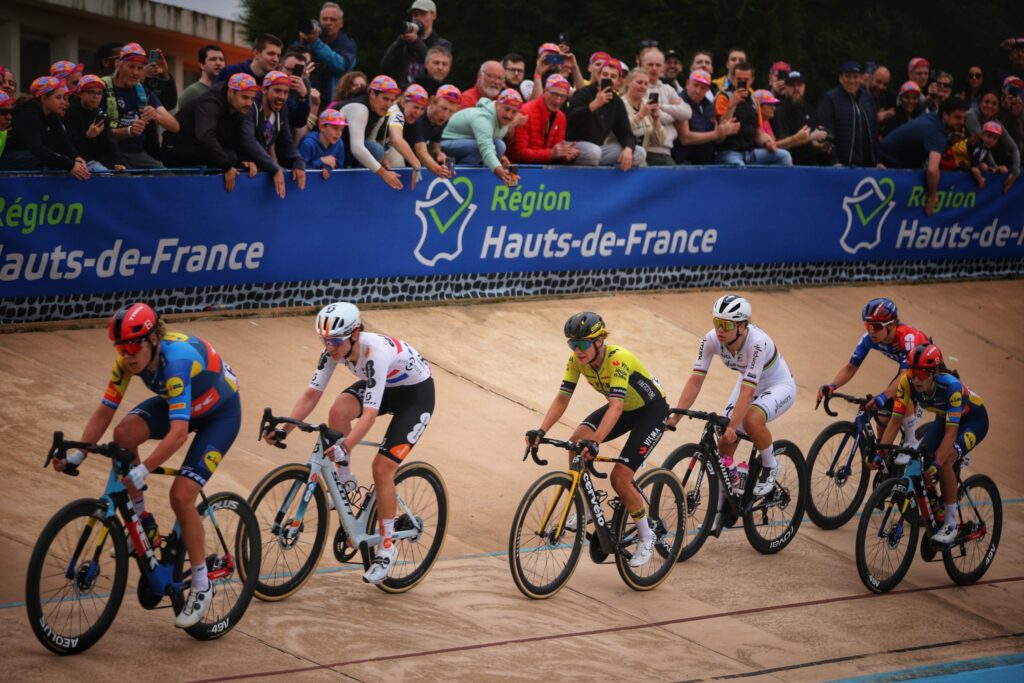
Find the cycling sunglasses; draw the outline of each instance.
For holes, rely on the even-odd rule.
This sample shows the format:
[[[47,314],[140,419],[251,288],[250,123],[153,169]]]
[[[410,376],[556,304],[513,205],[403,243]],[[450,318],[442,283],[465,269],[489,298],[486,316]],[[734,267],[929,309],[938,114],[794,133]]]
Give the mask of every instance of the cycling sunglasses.
[[[907,373],[909,378],[913,380],[926,380],[934,374],[934,368],[908,368]]]
[[[334,337],[322,338],[323,343],[325,347],[338,347],[351,339],[351,335],[347,336],[341,337]]]
[[[568,339],[567,343],[571,350],[576,350],[585,351],[589,349],[594,342],[591,340],[584,340]]]
[[[715,317],[713,319],[714,327],[719,330],[728,332],[736,329],[737,324],[736,322],[723,319]]]
[[[114,344],[116,351],[122,356],[134,356],[140,353],[145,344],[146,340],[144,339],[140,341],[127,342]]]
[[[869,322],[865,322],[864,324],[867,331],[872,332],[870,331],[879,332],[885,330],[888,326],[893,324],[895,321],[890,321],[883,323]]]

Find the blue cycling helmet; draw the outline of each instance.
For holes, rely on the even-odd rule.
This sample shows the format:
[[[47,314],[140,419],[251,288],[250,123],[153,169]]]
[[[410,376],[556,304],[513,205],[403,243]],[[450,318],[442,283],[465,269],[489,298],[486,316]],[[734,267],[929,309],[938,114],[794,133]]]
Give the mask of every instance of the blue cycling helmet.
[[[887,298],[876,298],[871,300],[863,307],[862,318],[864,322],[886,323],[894,321],[898,319],[897,306],[893,301]]]

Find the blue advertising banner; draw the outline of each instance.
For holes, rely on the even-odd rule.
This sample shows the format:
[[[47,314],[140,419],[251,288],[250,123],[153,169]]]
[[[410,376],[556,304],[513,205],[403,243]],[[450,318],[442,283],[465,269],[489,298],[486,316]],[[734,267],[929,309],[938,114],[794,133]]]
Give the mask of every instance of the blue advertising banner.
[[[312,173],[303,192],[289,180],[287,198],[277,199],[267,176],[239,177],[235,192],[226,194],[220,176],[95,177],[86,182],[51,175],[0,179],[0,299],[184,289],[194,287],[327,280],[720,265],[1002,259],[1024,258],[1024,182],[1004,194],[996,176],[980,191],[966,173],[943,173],[937,212],[926,217],[923,175],[918,172],[798,168],[691,168],[638,170],[524,168],[520,186],[508,189],[486,170],[462,169],[452,181],[429,177],[411,190],[409,171],[401,175],[407,187],[397,192],[366,171],[336,172],[327,181]]]

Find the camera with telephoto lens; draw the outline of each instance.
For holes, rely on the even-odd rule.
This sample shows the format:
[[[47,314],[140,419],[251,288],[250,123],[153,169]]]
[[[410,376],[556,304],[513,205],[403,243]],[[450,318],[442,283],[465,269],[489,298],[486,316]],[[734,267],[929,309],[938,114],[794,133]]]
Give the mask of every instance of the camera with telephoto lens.
[[[395,30],[398,35],[403,35],[409,33],[416,32],[418,37],[422,37],[425,29],[424,24],[418,20],[408,21],[402,20],[395,23]]]

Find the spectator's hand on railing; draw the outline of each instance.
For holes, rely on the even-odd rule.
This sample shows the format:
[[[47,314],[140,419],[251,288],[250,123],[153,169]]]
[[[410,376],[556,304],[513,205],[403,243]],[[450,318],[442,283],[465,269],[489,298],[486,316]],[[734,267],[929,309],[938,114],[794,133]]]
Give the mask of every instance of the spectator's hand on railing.
[[[1014,184],[1018,176],[1015,174],[1009,174],[1004,182],[1003,187],[1003,192],[1008,193]]]
[[[514,181],[514,175],[507,169],[503,165],[498,165],[493,172],[506,186],[512,186]]]
[[[224,183],[226,192],[233,192],[238,171],[235,168],[231,168],[224,172]]]
[[[297,185],[299,190],[302,191],[304,190],[306,183],[306,171],[303,169],[292,169],[292,176],[293,180]]]
[[[84,159],[79,157],[75,159],[74,164],[69,173],[73,177],[79,180],[86,180],[91,177]]]
[[[123,164],[114,164],[113,169],[116,172],[122,172],[126,170],[126,166]]]
[[[627,147],[622,150],[617,162],[619,168],[623,171],[629,171],[633,164],[633,150]]]
[[[247,172],[248,177],[253,178],[258,173],[258,169],[255,163],[251,161],[242,161],[241,164],[242,166]]]
[[[390,170],[386,165],[382,164],[376,173],[392,188],[396,190],[402,190],[403,185],[397,173]]]
[[[284,199],[286,195],[286,191],[284,175],[283,171],[279,169],[272,177],[273,184],[275,189],[275,192],[279,198]]]

